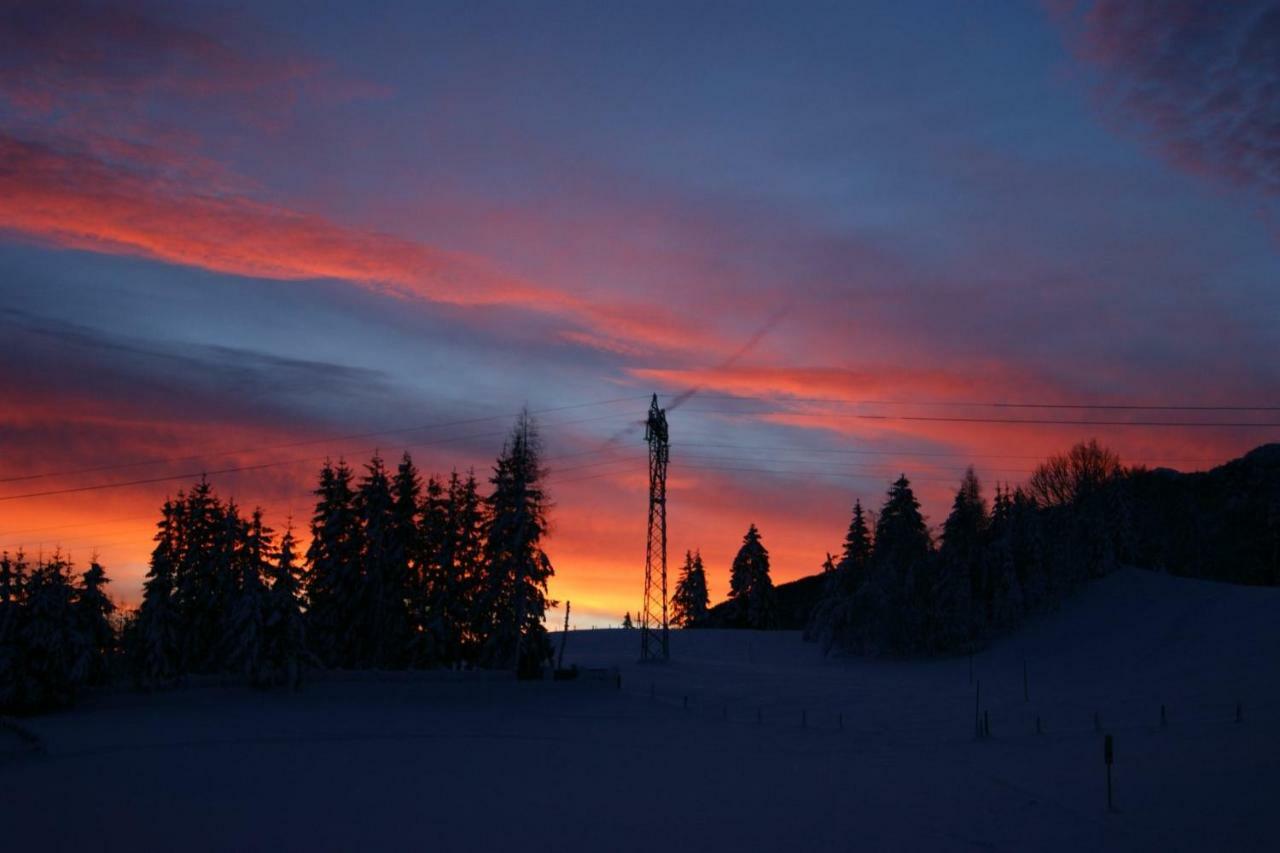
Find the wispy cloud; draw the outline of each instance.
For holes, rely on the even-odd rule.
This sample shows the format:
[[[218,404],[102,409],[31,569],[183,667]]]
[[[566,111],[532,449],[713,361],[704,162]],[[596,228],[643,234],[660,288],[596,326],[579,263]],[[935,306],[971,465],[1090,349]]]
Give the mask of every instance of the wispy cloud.
[[[1076,53],[1100,72],[1098,91],[1109,108],[1124,118],[1144,123],[1154,134],[1160,150],[1178,166],[1273,196],[1280,195],[1280,4],[1269,0],[1247,0],[1225,3],[1208,0],[1143,0],[1095,0],[1091,2],[1054,4],[1059,18],[1068,28]]]

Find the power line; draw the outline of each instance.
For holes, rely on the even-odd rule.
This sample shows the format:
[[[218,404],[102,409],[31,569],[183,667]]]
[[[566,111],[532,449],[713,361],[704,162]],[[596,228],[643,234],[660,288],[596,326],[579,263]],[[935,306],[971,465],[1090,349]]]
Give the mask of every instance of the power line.
[[[699,470],[715,470],[760,473],[787,476],[792,475],[814,477],[812,476],[884,480],[885,474],[861,473],[829,470],[825,471],[815,471],[807,469],[772,469],[753,467],[721,466],[702,464],[682,464],[680,468]],[[912,481],[955,483],[955,478],[949,477],[938,477],[919,476],[907,478]]]
[[[732,454],[676,454],[675,459],[682,464],[687,460],[702,461],[754,462],[759,460],[759,456],[747,456]],[[876,462],[874,463],[861,463],[858,470],[871,470],[902,471],[902,466],[887,462]],[[996,473],[1019,476],[1029,475],[1033,471],[1026,469],[994,468],[979,469],[986,473]],[[778,462],[790,465],[797,463],[820,465],[823,460],[813,459],[782,459]],[[952,471],[960,475],[973,466],[950,467],[946,466],[935,466],[929,470],[938,471]],[[815,470],[815,473],[821,473],[832,469],[830,465]],[[841,466],[840,470],[846,470],[849,466]]]
[[[90,522],[81,522],[8,531],[0,535],[6,537],[51,531],[81,529],[134,521],[144,521],[155,518],[153,514],[120,517]],[[615,458],[564,468],[552,468],[548,475],[549,481],[558,481],[561,472],[569,471],[622,463],[632,463],[638,460],[629,459],[622,455],[622,450],[610,450]],[[600,452],[599,450],[593,450],[545,456],[543,460],[549,462],[563,459],[578,458]],[[66,542],[91,539],[95,541],[111,541],[95,539],[96,534],[88,533],[56,539],[58,544]],[[310,489],[305,492],[291,495],[280,499],[297,500],[304,500],[315,496],[315,491]],[[27,543],[21,542],[0,543],[0,548],[13,548],[22,547]],[[581,419],[568,423],[575,423],[593,419]],[[453,437],[447,440],[461,439],[465,437]]]
[[[196,455],[139,460],[123,463],[57,471],[49,471],[12,477],[0,478],[0,483],[27,481],[51,477],[73,475],[173,463],[270,451],[384,436],[431,429],[440,429],[515,417],[519,414],[491,415],[446,422],[435,422],[375,431],[286,442],[241,449],[217,451]],[[532,410],[529,414],[544,414],[581,408],[637,401],[646,396],[614,398]]]
[[[330,458],[332,454],[321,456],[312,456],[245,465],[132,480],[48,490],[36,492],[0,496],[0,502],[87,492],[109,489],[195,479],[207,476],[247,472],[305,463],[312,463]],[[506,430],[488,433],[453,436],[426,441],[408,443],[405,447],[420,447],[436,444],[507,435]],[[614,418],[619,415],[605,415],[562,422],[550,426],[562,426]],[[362,452],[376,452],[376,448],[369,448]]]
[[[884,421],[897,421],[1018,425],[1118,426],[1127,427],[1216,428],[1280,428],[1280,422],[1174,421],[1130,420],[1098,420],[1039,418],[993,418],[942,416],[920,416],[841,412],[829,412],[809,413],[790,410],[736,411],[721,409],[686,409],[685,411],[713,414],[758,416],[763,415],[823,415],[821,416]]]
[[[719,393],[698,393],[698,397],[705,399],[740,400],[746,402],[768,401],[778,403],[800,402],[809,403],[888,406],[957,407],[1064,410],[1140,411],[1276,412],[1280,412],[1280,405],[1155,404],[1086,403],[1015,402],[1003,401],[880,400],[839,397],[795,397],[787,395],[743,395]]]
[[[682,441],[674,448],[691,447],[716,447],[767,452],[864,455],[903,457],[982,459],[1043,461],[1048,457],[1044,454],[1030,455],[968,453],[960,451],[927,451],[895,449],[831,448],[810,448],[791,446],[692,441]],[[1180,464],[1213,464],[1222,461],[1216,458],[1162,457],[1149,457],[1141,458],[1125,457],[1124,461],[1146,465],[1175,463]]]

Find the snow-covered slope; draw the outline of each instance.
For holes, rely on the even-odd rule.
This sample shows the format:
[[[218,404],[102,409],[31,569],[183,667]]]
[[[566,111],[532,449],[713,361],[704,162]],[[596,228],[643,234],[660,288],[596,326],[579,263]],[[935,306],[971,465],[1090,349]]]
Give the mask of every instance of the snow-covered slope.
[[[621,849],[1012,850],[1268,850],[1280,845],[1280,618],[1280,590],[1234,587],[1133,572],[1115,574],[972,661],[992,737],[974,739],[975,691],[968,657],[941,661],[825,660],[794,633],[672,632],[670,665],[638,665],[638,631],[572,632],[565,663],[622,667],[622,690],[602,683],[515,683],[482,678],[399,678],[318,682],[299,695],[214,687],[153,696],[122,694],[97,697],[78,710],[27,722],[45,739],[45,755],[0,753],[0,823],[14,848],[385,848],[571,850]],[[1115,813],[1106,810],[1105,769],[1094,714],[1116,741]]]

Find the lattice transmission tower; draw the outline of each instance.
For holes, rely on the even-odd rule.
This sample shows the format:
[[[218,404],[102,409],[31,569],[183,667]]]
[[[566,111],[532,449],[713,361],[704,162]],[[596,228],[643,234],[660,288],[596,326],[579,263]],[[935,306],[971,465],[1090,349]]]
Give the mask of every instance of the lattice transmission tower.
[[[666,477],[669,458],[669,436],[665,411],[658,406],[657,394],[654,394],[646,423],[646,439],[649,449],[649,501],[647,542],[646,546],[644,606],[641,621],[641,661],[664,661],[669,660],[668,629],[666,494]]]

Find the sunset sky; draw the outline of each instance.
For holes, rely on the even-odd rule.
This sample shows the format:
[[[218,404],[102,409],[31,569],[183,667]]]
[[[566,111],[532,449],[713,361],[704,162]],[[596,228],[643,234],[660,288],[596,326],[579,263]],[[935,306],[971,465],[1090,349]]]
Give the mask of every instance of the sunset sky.
[[[516,413],[527,404],[542,424],[552,499],[552,597],[572,600],[578,625],[613,623],[641,604],[647,488],[642,421],[650,395],[700,391],[671,411],[670,539],[673,571],[686,548],[702,548],[715,600],[726,593],[729,563],[749,522],[760,526],[778,582],[813,573],[839,544],[855,497],[876,508],[898,472],[912,477],[932,525],[940,524],[964,466],[973,463],[985,486],[1022,480],[1038,458],[1095,435],[1130,463],[1204,469],[1280,435],[1280,5],[1273,3],[484,3],[104,2],[0,0],[0,547],[34,554],[60,546],[81,563],[99,551],[122,601],[137,602],[159,504],[205,470],[220,494],[306,528],[316,470],[327,455],[362,465],[376,448],[391,461],[407,448],[425,473],[489,468]]]

